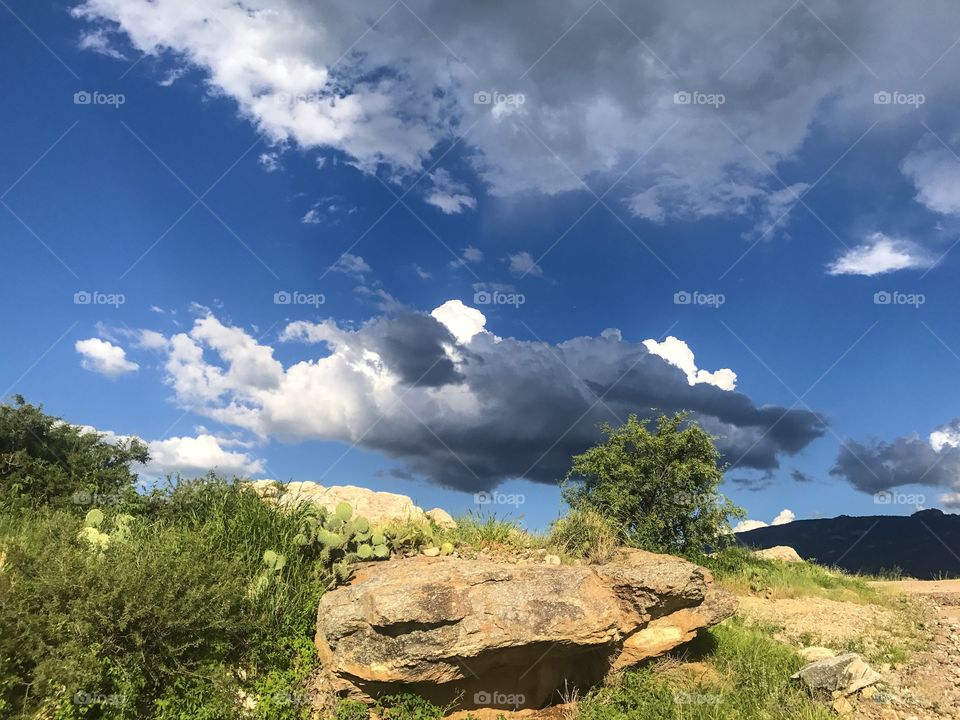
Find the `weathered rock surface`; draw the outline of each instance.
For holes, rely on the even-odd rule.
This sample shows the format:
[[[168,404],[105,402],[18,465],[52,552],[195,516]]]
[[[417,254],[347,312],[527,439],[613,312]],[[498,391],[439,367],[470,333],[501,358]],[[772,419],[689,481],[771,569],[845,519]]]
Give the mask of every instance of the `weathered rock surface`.
[[[392,520],[403,520],[424,521],[431,519],[442,527],[456,527],[455,523],[450,515],[438,508],[425,513],[409,496],[387,492],[380,492],[356,486],[323,486],[310,481],[286,483],[279,489],[273,480],[250,481],[250,486],[262,497],[276,501],[280,506],[312,502],[331,510],[335,509],[338,503],[345,502],[350,504],[356,514],[362,515],[375,524]]]
[[[768,548],[753,551],[753,555],[762,559],[794,563],[804,561],[794,548],[787,546],[776,546]]]
[[[879,681],[882,677],[855,653],[846,654],[813,662],[803,667],[793,677],[801,680],[810,688],[842,693],[844,695],[849,695]]]
[[[361,698],[399,691],[415,692],[442,704],[461,698],[460,707],[536,708],[560,700],[558,690],[595,685],[612,669],[626,667],[665,652],[693,638],[697,631],[729,617],[736,607],[732,596],[712,588],[712,578],[708,570],[678,558],[630,550],[615,561],[601,566],[507,565],[490,561],[424,557],[360,566],[352,583],[323,595],[318,612],[317,648],[334,690]]]
[[[432,521],[438,526],[442,528],[456,528],[457,524],[453,517],[443,509],[439,508],[435,508],[425,512],[425,516]]]

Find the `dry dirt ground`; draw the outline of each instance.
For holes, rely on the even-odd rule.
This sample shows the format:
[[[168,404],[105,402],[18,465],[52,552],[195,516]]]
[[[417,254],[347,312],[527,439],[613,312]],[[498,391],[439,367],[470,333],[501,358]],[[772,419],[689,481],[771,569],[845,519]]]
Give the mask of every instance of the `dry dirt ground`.
[[[852,698],[845,714],[849,718],[868,720],[939,720],[945,718],[960,718],[960,581],[905,581],[874,583],[877,587],[909,595],[911,600],[897,611],[876,606],[834,601],[821,598],[782,599],[741,598],[741,613],[764,623],[778,627],[778,638],[793,645],[822,645],[838,651],[854,650],[864,655],[881,674],[883,681]],[[904,661],[900,650],[922,648]],[[884,655],[892,662],[883,662]]]

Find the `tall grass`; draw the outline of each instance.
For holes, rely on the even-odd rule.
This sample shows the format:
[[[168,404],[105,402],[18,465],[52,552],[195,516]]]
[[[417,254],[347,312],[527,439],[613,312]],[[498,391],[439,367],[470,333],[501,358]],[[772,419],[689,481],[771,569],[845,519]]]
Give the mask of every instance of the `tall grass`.
[[[791,649],[776,642],[760,629],[745,626],[735,618],[707,632],[688,650],[694,658],[706,664],[708,672],[690,673],[688,669],[666,662],[624,672],[612,678],[607,686],[593,692],[579,703],[580,720],[826,720],[834,715],[822,704],[818,703],[789,678],[803,663]]]
[[[839,601],[873,604],[886,604],[889,598],[886,594],[869,585],[866,578],[831,570],[809,562],[791,563],[762,559],[755,556],[747,549],[739,546],[731,546],[702,559],[703,564],[713,571],[719,584],[741,594],[763,594],[772,598],[790,598],[816,596]]]
[[[280,512],[240,485],[206,477],[132,500],[122,507],[104,508],[108,524],[119,511],[135,515],[132,536],[99,553],[77,539],[81,518],[67,511],[37,510],[12,518],[0,512],[0,543],[8,553],[0,576],[0,717],[33,718],[38,711],[61,720],[76,718],[154,718],[158,720],[216,719],[240,717],[242,691],[259,698],[253,718],[294,720],[308,716],[309,702],[303,685],[317,664],[313,638],[318,601],[327,580],[327,569],[292,541],[301,526],[298,511]],[[288,562],[263,588],[257,585],[266,549],[283,554]],[[111,702],[77,703],[78,696],[108,697]]]

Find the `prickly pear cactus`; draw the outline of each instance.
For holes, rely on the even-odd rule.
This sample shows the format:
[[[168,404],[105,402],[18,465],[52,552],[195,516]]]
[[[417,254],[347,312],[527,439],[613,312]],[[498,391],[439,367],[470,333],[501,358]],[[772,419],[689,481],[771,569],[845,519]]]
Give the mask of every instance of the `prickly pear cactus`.
[[[93,508],[86,514],[84,522],[85,527],[94,528],[99,528],[105,519],[104,513],[99,508]]]

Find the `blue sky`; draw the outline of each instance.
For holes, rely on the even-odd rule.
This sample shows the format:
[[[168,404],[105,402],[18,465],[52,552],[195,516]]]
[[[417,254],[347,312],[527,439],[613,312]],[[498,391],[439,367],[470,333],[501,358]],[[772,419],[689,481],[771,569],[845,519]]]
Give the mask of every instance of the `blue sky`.
[[[421,505],[465,512],[480,489],[524,497],[524,504],[487,507],[544,527],[561,509],[555,480],[570,454],[598,437],[597,423],[687,406],[718,436],[731,464],[725,490],[757,520],[769,522],[786,508],[798,517],[892,513],[958,505],[960,325],[956,322],[960,189],[960,136],[955,118],[960,9],[934,2],[920,15],[892,4],[840,8],[817,2],[682,12],[667,3],[570,2],[476,7],[427,2],[310,5],[289,0],[196,3],[105,0],[69,3],[5,1],[1,9],[0,208],[7,349],[0,357],[0,385],[77,423],[150,441],[156,473],[207,467],[265,477],[360,485],[410,494]]]

